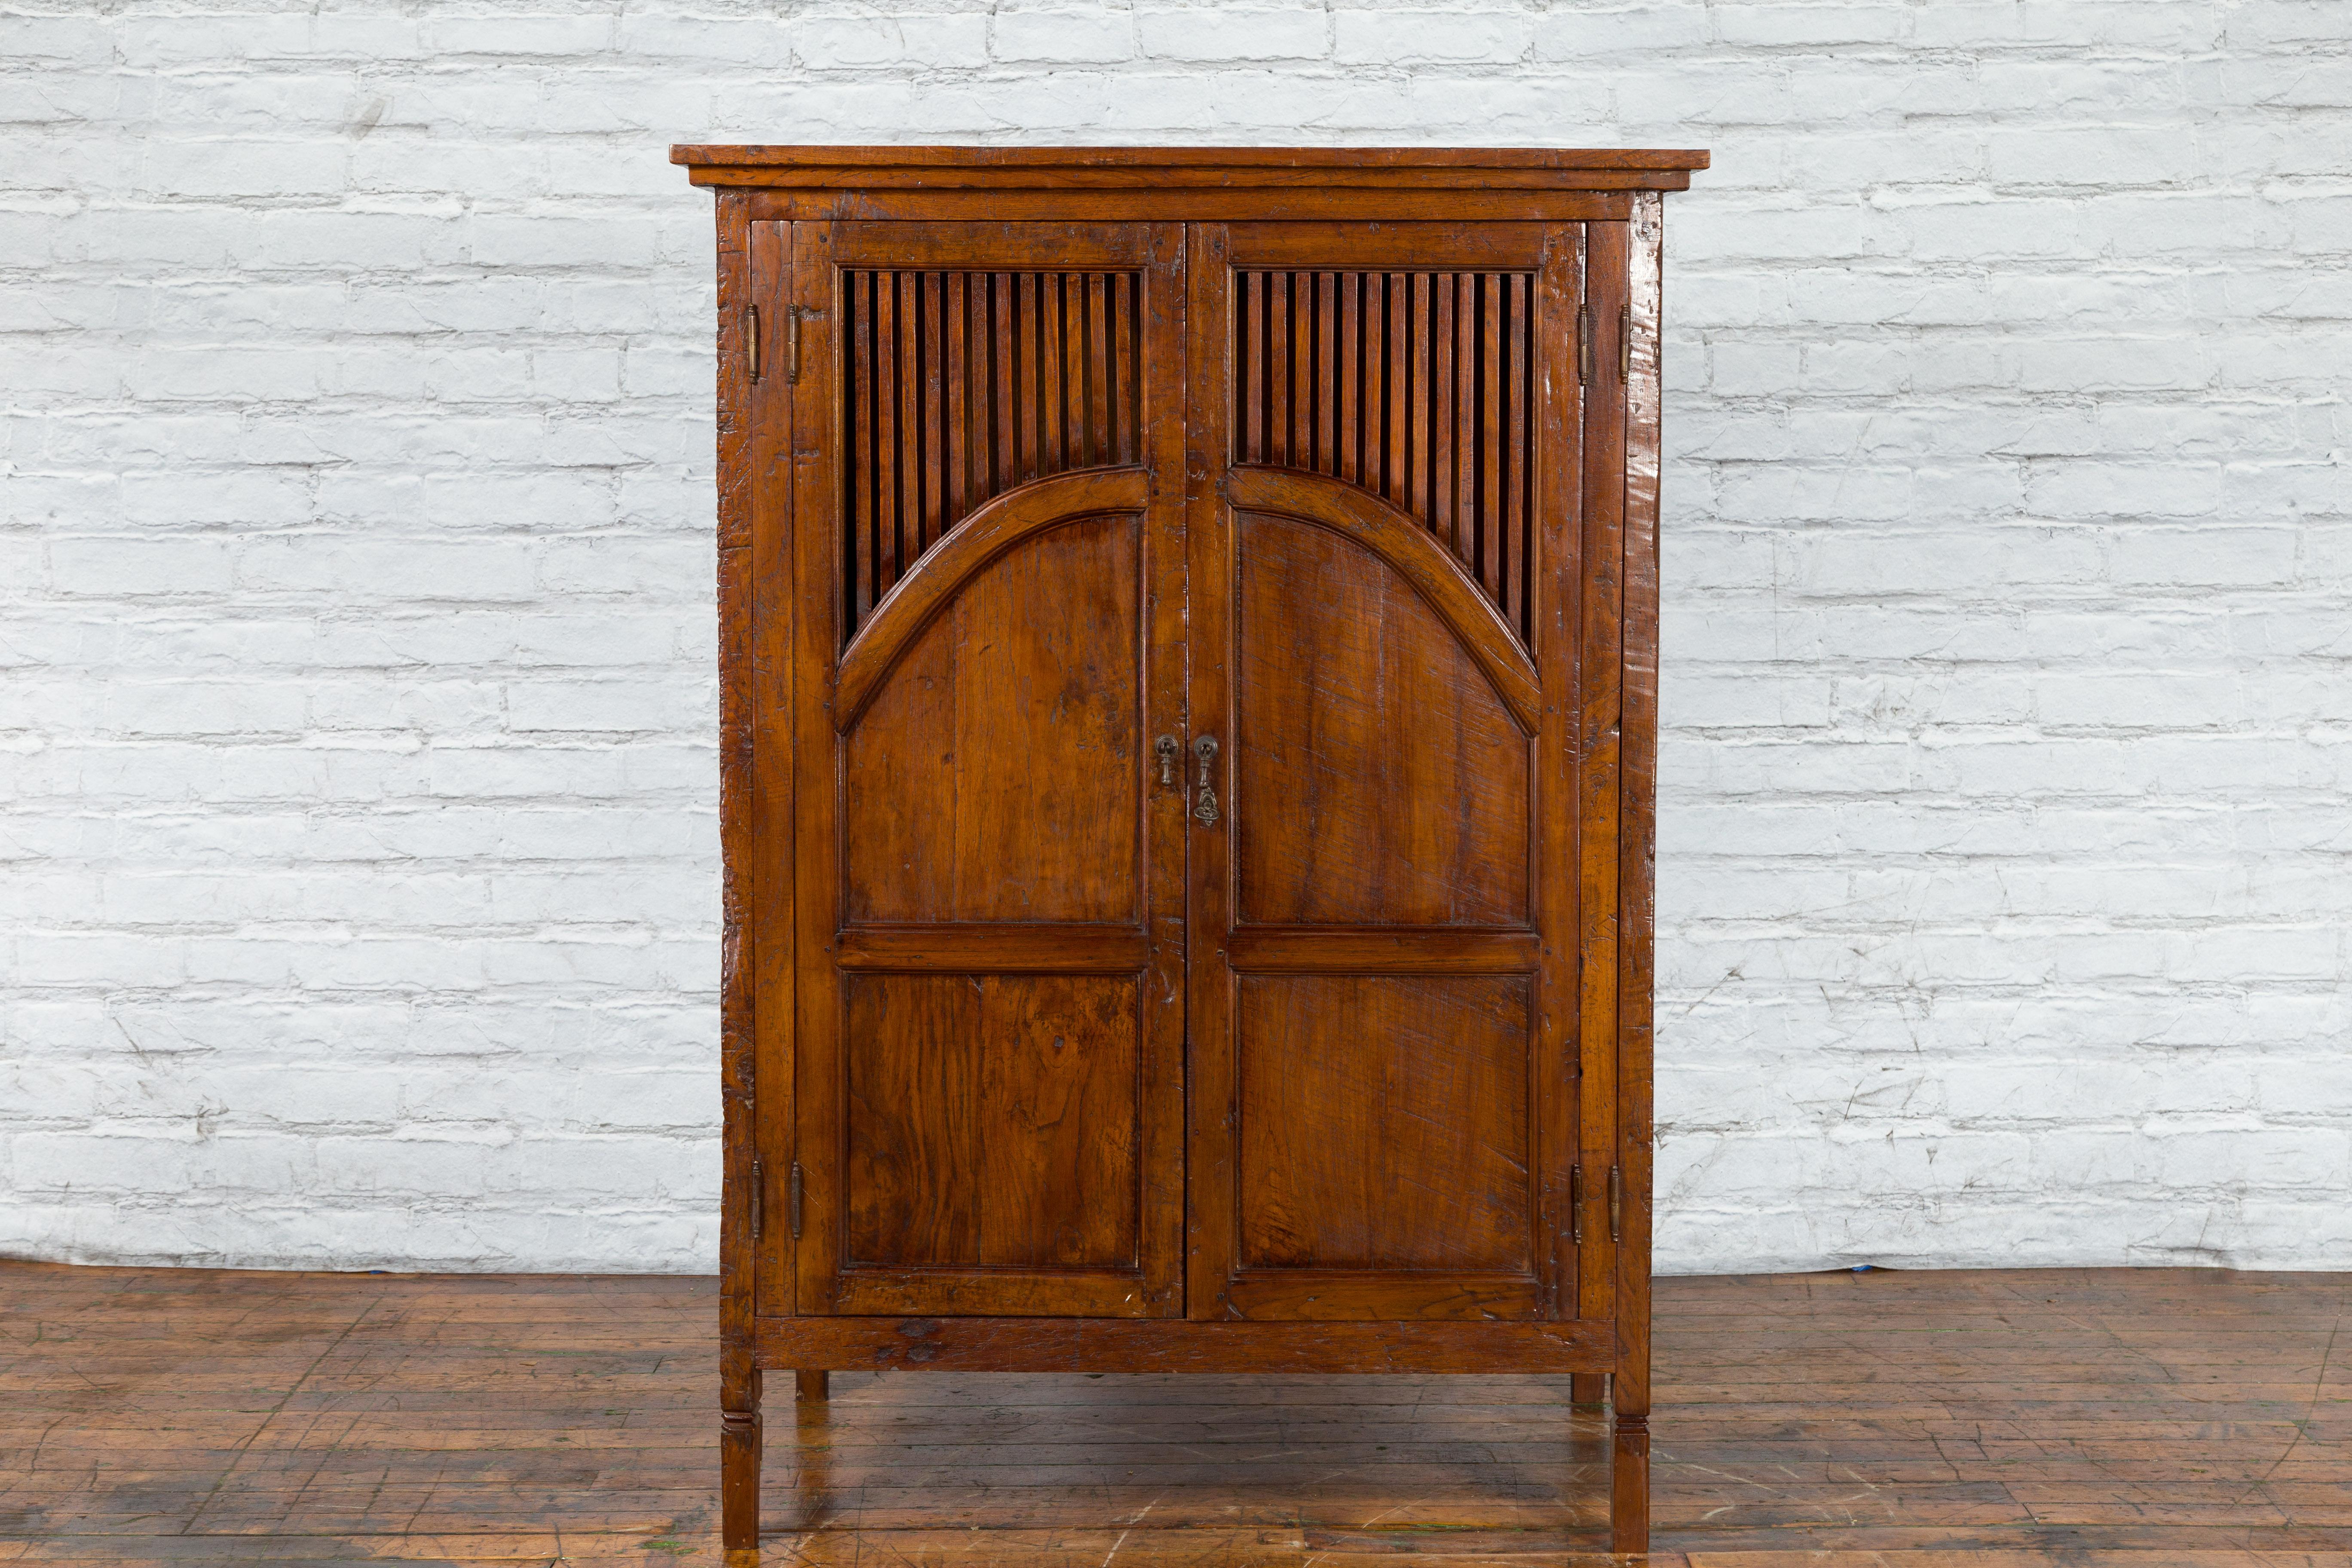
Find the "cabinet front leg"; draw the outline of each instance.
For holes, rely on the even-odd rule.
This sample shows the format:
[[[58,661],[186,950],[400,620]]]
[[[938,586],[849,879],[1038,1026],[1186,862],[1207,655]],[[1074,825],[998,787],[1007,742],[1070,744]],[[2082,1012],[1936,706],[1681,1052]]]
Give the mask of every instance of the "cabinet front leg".
[[[754,1393],[751,1408],[722,1410],[720,1442],[722,1542],[726,1568],[757,1568],[759,1558],[760,1473],[761,1455],[761,1421]]]
[[[1611,1510],[1612,1552],[1622,1554],[1645,1554],[1649,1546],[1650,1504],[1650,1437],[1647,1413],[1631,1413],[1621,1410],[1612,1413],[1612,1506]]]

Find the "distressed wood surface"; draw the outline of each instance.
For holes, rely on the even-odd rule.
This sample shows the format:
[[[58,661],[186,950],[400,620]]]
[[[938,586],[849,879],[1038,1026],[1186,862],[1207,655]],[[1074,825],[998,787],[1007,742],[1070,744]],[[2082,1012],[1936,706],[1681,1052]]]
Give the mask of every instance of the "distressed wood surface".
[[[139,1565],[234,1563],[717,1563],[715,1279],[348,1275],[0,1266],[0,1563]],[[1655,1564],[1744,1568],[2352,1568],[2352,1276],[2068,1270],[1662,1279],[1656,1284]],[[770,1401],[764,1560],[772,1563],[1235,1564],[1257,1568],[1365,1560],[1390,1568],[1601,1563],[1605,1427],[1568,1409],[1567,1378],[1088,1376],[836,1373],[829,1402]]]

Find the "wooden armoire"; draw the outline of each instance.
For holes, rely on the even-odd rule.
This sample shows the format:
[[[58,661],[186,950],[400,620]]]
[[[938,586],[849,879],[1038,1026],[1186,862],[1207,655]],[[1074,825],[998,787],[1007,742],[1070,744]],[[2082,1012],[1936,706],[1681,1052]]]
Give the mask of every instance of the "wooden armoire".
[[[756,1561],[761,1371],[793,1368],[802,1399],[823,1398],[828,1370],[1572,1373],[1571,1398],[1611,1401],[1613,1548],[1647,1542],[1652,931],[1662,196],[1708,162],[1701,152],[903,148],[690,145],[671,155],[717,195],[723,966],[722,1513],[730,1563]]]

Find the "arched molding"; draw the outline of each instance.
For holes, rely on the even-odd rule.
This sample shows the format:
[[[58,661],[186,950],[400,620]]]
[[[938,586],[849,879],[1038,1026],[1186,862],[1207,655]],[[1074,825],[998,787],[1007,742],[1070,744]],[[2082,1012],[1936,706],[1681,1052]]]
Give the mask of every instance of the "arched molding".
[[[887,676],[929,625],[978,574],[1022,542],[1053,528],[1101,514],[1141,511],[1147,503],[1150,484],[1141,468],[1090,469],[1036,480],[996,497],[967,517],[905,574],[872,610],[841,658],[836,675],[834,721],[838,732],[849,730],[876,696]]]
[[[1410,583],[1477,664],[1520,729],[1530,736],[1539,729],[1541,686],[1531,656],[1496,608],[1453,555],[1408,514],[1357,487],[1326,476],[1288,468],[1238,467],[1227,471],[1224,495],[1236,510],[1286,517],[1328,529],[1376,553]]]

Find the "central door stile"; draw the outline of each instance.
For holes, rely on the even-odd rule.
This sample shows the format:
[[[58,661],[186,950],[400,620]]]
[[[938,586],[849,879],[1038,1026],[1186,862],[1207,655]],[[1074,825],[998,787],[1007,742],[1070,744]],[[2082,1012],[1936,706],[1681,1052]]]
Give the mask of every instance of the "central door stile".
[[[798,1225],[766,1226],[771,1253],[791,1255],[800,1314],[1146,1317],[1181,1314],[1184,1202],[1184,792],[1159,784],[1153,737],[1186,731],[1181,225],[844,222],[794,224],[795,424],[793,587],[797,615],[793,827],[798,842],[794,1147]]]
[[[1188,819],[1187,929],[1188,1104],[1187,1173],[1189,1203],[1185,1279],[1186,1317],[1207,1320],[1228,1318],[1225,1291],[1236,1204],[1232,1116],[1236,1087],[1230,1050],[1234,984],[1224,952],[1232,922],[1232,835],[1223,826]],[[1206,223],[1188,225],[1186,487],[1184,514],[1191,606],[1187,695],[1192,734],[1182,737],[1188,763],[1195,737],[1231,734],[1231,526],[1222,492],[1230,437],[1234,367],[1230,349],[1229,225]]]

